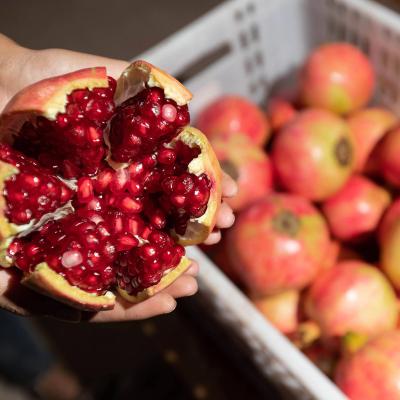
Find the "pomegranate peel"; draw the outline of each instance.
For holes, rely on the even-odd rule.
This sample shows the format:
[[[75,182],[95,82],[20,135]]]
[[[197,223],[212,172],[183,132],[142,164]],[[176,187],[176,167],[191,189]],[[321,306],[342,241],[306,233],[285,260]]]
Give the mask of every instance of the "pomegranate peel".
[[[116,97],[117,104],[121,103],[127,99],[135,95],[144,88],[145,83],[150,87],[158,87],[164,90],[166,98],[172,99],[179,105],[186,105],[192,98],[191,92],[184,87],[180,82],[164,71],[143,60],[139,60],[134,62],[126,68],[117,82]]]
[[[36,266],[33,272],[26,275],[21,281],[23,284],[36,291],[51,297],[59,301],[84,311],[95,311],[108,310],[113,308],[115,304],[115,295],[109,291],[103,295],[99,296],[95,294],[87,292],[75,286],[70,285],[67,280],[53,270],[45,263],[41,263]]]
[[[186,246],[198,244],[204,241],[212,231],[215,225],[218,209],[221,202],[222,194],[221,182],[222,178],[222,172],[218,160],[210,143],[202,132],[195,128],[191,127],[185,127],[177,138],[191,147],[194,145],[201,149],[198,157],[192,160],[188,166],[188,172],[198,175],[206,171],[211,181],[211,186],[210,197],[208,201],[206,212],[200,217],[189,221],[186,231],[184,235],[177,235],[178,241],[181,245]]]
[[[124,289],[118,288],[118,293],[125,299],[132,303],[136,303],[141,302],[153,296],[164,289],[170,285],[178,278],[190,268],[191,262],[188,258],[184,257],[183,256],[178,266],[173,269],[169,271],[166,271],[161,279],[157,284],[147,288],[143,290],[135,295],[128,294]]]

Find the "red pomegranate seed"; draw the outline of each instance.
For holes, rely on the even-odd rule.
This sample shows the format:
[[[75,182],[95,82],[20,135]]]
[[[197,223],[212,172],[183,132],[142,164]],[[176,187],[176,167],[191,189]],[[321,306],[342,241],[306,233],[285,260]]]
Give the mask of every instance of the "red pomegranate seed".
[[[162,108],[162,115],[163,119],[171,123],[175,121],[177,115],[177,111],[176,107],[172,104],[164,104]]]
[[[91,200],[93,199],[94,195],[92,182],[90,178],[85,177],[79,179],[77,184],[78,190],[77,188],[77,193],[79,202],[83,203],[87,203]]]
[[[81,253],[79,251],[75,250],[71,250],[63,253],[61,260],[62,265],[66,268],[70,268],[79,265],[83,262],[83,258]]]

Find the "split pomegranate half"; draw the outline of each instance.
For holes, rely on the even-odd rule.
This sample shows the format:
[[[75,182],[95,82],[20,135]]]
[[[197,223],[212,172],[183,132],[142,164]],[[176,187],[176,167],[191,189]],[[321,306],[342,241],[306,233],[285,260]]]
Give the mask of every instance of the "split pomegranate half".
[[[130,65],[117,81],[107,76],[105,67],[86,69],[39,82],[18,93],[6,107],[0,120],[0,262],[3,267],[15,266],[24,272],[23,283],[45,294],[84,310],[113,309],[116,290],[129,301],[136,302],[146,299],[169,285],[190,266],[183,246],[201,243],[213,229],[218,208],[221,201],[221,171],[213,150],[204,135],[196,129],[188,126],[190,119],[187,103],[191,100],[191,93],[171,76],[144,61],[137,61]]]

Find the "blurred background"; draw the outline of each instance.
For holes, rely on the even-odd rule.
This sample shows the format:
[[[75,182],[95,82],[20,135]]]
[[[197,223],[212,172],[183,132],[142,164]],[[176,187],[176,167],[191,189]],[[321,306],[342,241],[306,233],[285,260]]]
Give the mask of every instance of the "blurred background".
[[[207,314],[207,307],[198,295],[193,298],[179,300],[177,310],[172,314],[141,322],[106,324],[86,324],[74,325],[46,319],[32,320],[32,326],[16,323],[15,332],[31,334],[33,353],[28,355],[43,361],[43,371],[56,365],[54,376],[48,377],[50,385],[75,387],[80,399],[103,399],[114,400],[135,398],[184,400],[189,399],[281,399],[280,394],[265,379],[236,344],[235,338]],[[27,1],[1,0],[0,31],[25,46],[36,49],[56,47],[91,53],[121,59],[130,59],[139,54],[220,4],[220,0],[205,0],[193,2],[178,0],[147,2],[131,0],[118,0],[111,2],[94,0],[59,2],[47,0]],[[32,399],[36,397],[25,384],[21,365],[10,367],[9,374],[0,374],[0,399]],[[51,392],[45,389],[43,393],[50,398],[59,399],[68,398],[68,390]],[[400,1],[383,0],[381,3],[400,11]],[[2,323],[7,323],[7,316],[3,316]],[[19,357],[24,358],[24,353],[21,348]]]

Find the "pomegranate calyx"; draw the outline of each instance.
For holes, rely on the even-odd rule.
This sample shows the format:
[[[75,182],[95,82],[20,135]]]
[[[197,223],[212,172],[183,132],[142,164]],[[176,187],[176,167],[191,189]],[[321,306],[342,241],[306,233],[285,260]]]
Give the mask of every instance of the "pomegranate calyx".
[[[155,285],[149,287],[143,290],[135,295],[130,295],[124,290],[118,287],[118,293],[126,300],[132,303],[137,303],[143,301],[159,292],[167,287],[171,284],[180,276],[187,271],[191,264],[190,260],[184,256],[181,259],[179,264],[174,268],[164,272],[163,276],[159,282]]]
[[[44,262],[37,265],[33,272],[31,272],[24,277],[22,281],[23,284],[40,293],[51,297],[59,301],[84,311],[98,311],[112,309],[115,303],[115,295],[111,292],[107,292],[102,296],[87,292],[75,286],[70,285],[67,280],[52,269]]]

